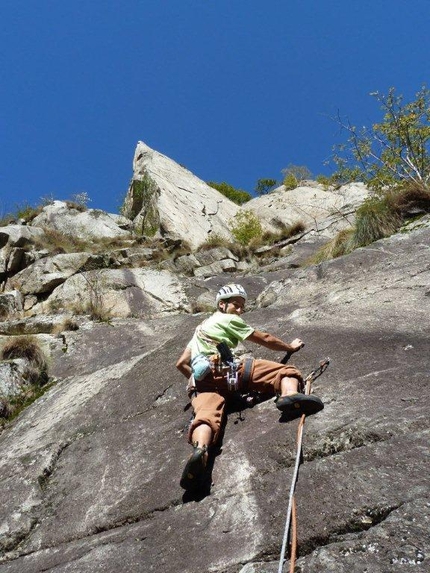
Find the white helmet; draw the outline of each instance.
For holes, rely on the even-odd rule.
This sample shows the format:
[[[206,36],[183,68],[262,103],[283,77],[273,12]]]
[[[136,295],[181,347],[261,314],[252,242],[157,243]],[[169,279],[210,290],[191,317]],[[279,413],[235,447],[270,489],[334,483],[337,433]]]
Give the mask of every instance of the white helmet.
[[[218,292],[216,298],[216,304],[218,305],[219,301],[229,299],[233,297],[242,297],[246,302],[247,298],[247,294],[245,290],[241,285],[237,284],[229,284],[222,287]]]

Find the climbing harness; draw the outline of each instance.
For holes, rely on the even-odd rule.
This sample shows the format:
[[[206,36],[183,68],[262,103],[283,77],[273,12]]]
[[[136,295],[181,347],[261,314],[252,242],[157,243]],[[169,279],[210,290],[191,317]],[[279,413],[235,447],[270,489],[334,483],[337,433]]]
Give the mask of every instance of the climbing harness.
[[[303,431],[306,415],[302,414],[298,427],[297,434],[297,438],[296,461],[289,496],[289,500],[283,539],[279,564],[278,573],[282,573],[285,557],[286,548],[290,534],[291,519],[292,521],[292,528],[290,558],[290,573],[294,573],[297,548],[297,535],[296,512],[296,506],[294,494],[298,476],[299,467],[303,461],[302,451]],[[309,374],[304,380],[305,386],[305,394],[310,395],[312,382],[324,372],[330,363],[330,359],[326,358],[320,362],[318,367]],[[287,354],[281,362],[285,364],[291,355]]]
[[[238,391],[239,387],[239,378],[238,369],[241,362],[235,359],[230,349],[226,343],[222,342],[216,345],[221,358],[222,362],[226,364],[229,368],[228,369],[226,378],[227,386],[228,390],[232,392]]]

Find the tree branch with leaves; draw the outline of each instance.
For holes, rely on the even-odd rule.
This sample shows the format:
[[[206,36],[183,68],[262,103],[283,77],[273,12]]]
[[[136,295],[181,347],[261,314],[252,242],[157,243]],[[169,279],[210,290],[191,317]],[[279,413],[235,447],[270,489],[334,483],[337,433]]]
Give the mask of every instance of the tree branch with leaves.
[[[353,181],[361,180],[376,192],[393,186],[412,183],[423,189],[428,189],[430,182],[430,91],[424,85],[416,95],[415,100],[405,104],[402,95],[397,95],[394,87],[390,88],[387,95],[376,92],[370,94],[378,101],[384,114],[381,122],[359,129],[347,121],[343,121],[339,115],[335,120],[348,135],[346,143],[336,146],[333,160],[338,169],[332,176],[332,181],[337,184],[343,184]]]

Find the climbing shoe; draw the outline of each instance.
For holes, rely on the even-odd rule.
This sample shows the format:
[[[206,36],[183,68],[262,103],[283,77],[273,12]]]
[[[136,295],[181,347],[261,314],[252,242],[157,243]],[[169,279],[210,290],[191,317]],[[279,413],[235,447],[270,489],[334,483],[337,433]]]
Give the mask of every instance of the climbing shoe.
[[[196,489],[201,485],[205,473],[206,463],[206,458],[207,446],[199,447],[197,442],[196,443],[192,454],[185,465],[180,482],[180,486],[185,490]]]
[[[307,395],[299,393],[278,398],[275,406],[290,419],[294,419],[304,414],[308,416],[316,413],[320,411],[324,408],[324,405],[320,398],[313,395]]]

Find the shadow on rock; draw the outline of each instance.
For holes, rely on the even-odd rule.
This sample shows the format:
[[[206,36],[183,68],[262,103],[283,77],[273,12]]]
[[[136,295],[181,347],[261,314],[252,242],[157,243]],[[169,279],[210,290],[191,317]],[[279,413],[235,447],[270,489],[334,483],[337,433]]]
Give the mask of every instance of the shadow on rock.
[[[245,419],[244,412],[259,403],[274,398],[270,395],[259,394],[243,396],[239,395],[232,395],[226,403],[225,409],[217,444],[210,446],[208,450],[208,458],[204,475],[200,481],[192,488],[187,489],[184,493],[182,499],[183,503],[198,502],[209,496],[211,492],[211,486],[213,485],[212,474],[216,457],[222,453],[222,449],[223,441],[226,429],[230,416],[234,416],[233,424],[237,424]],[[185,410],[187,410],[189,405],[186,406]]]

